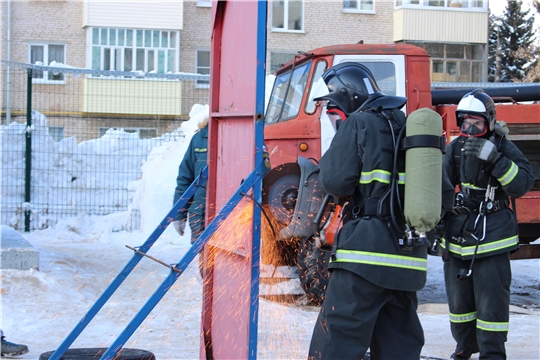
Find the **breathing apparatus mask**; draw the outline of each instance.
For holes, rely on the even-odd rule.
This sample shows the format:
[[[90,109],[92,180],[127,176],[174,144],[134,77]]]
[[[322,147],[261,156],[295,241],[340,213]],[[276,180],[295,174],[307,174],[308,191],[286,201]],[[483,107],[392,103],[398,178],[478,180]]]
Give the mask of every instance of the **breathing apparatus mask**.
[[[336,130],[338,129],[342,122],[344,120],[347,118],[346,114],[338,107],[334,104],[332,102],[328,101],[326,105],[326,113],[329,117]]]
[[[460,129],[461,135],[467,137],[481,137],[485,135],[488,131],[488,127],[487,120],[483,116],[475,114],[465,113],[458,113],[458,122],[461,124]]]

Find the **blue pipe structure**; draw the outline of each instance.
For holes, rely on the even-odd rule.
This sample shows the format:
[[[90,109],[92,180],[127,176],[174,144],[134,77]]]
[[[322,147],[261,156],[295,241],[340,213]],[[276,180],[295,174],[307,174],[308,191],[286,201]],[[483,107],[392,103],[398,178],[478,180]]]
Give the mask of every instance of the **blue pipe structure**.
[[[171,272],[154,293],[147,301],[124,330],[103,355],[100,360],[109,360],[114,359],[125,343],[135,331],[172,286],[199,252],[203,249],[204,245],[208,242],[221,223],[223,222],[244,196],[256,183],[261,181],[263,164],[259,163],[255,169],[245,180],[239,188],[204,231],[197,239],[192,246],[179,262],[173,266]]]
[[[257,52],[256,87],[255,132],[255,163],[264,163],[263,155],[264,137],[265,83],[266,71],[265,67],[266,59],[266,45],[267,4],[267,0],[259,0],[257,10]],[[253,206],[252,251],[251,277],[250,300],[250,308],[249,310],[250,316],[248,350],[248,359],[253,360],[257,358],[258,324],[259,298],[261,231],[261,208],[257,206]],[[260,204],[262,203],[262,179],[254,183],[253,192],[255,201]]]
[[[75,327],[52,355],[49,360],[59,360],[65,352],[72,344],[123,282],[143,257],[146,252],[150,249],[172,221],[180,209],[184,207],[189,200],[200,186],[204,185],[208,177],[208,167],[205,167],[172,208],[144,243],[137,250],[133,256],[117,276]]]

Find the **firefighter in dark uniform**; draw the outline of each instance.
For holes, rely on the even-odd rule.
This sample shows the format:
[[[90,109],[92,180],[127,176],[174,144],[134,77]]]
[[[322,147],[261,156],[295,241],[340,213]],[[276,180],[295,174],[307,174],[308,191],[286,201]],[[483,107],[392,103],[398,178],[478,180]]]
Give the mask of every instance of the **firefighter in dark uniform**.
[[[473,353],[480,352],[480,358],[506,359],[505,346],[509,324],[510,285],[511,279],[510,253],[518,248],[517,222],[515,214],[509,206],[509,197],[517,198],[529,191],[534,182],[530,163],[515,145],[505,137],[507,131],[497,123],[494,101],[481,89],[477,89],[463,96],[456,110],[457,125],[461,128],[461,135],[450,143],[444,158],[443,164],[452,184],[459,187],[454,210],[445,221],[445,231],[442,244],[443,248],[445,281],[450,313],[451,332],[457,343],[455,352],[451,355],[451,359],[469,359]]]
[[[208,123],[209,119],[206,115],[198,124],[199,130],[192,138],[181,163],[179,167],[177,179],[177,185],[174,192],[173,205],[178,201],[183,194],[207,164],[208,130]],[[195,241],[205,229],[206,188],[203,184],[195,193],[188,203],[180,210],[173,220],[173,224],[178,233],[183,236],[189,212],[189,223],[191,231],[191,244]]]
[[[326,192],[338,198],[351,198],[350,202],[355,204],[350,218],[343,226],[337,238],[329,265],[331,273],[326,295],[313,331],[309,352],[309,359],[362,359],[369,349],[372,359],[419,359],[424,342],[423,330],[416,312],[418,303],[416,292],[426,284],[427,256],[426,246],[415,246],[406,253],[400,251],[399,236],[392,226],[392,213],[389,189],[393,172],[396,133],[405,125],[406,116],[400,109],[407,102],[405,97],[387,96],[380,91],[370,70],[360,63],[346,62],[332,67],[322,75],[330,93],[317,99],[327,100],[342,110],[347,117],[340,126],[329,148],[320,160],[319,182]],[[404,176],[404,158],[399,158],[399,180]]]

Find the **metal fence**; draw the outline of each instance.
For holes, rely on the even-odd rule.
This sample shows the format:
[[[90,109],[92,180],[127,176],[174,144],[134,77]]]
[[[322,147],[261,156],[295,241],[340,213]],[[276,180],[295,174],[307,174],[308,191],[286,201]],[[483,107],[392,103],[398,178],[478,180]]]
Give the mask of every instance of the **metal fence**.
[[[80,214],[106,215],[114,212],[129,211],[126,229],[137,229],[140,222],[138,210],[129,208],[134,194],[129,183],[141,179],[141,166],[154,147],[184,136],[180,127],[188,118],[193,104],[208,104],[208,76],[189,74],[159,74],[135,72],[100,71],[59,66],[43,66],[1,61],[1,164],[0,171],[1,209],[1,224],[27,231],[46,228],[55,224],[59,219]]]

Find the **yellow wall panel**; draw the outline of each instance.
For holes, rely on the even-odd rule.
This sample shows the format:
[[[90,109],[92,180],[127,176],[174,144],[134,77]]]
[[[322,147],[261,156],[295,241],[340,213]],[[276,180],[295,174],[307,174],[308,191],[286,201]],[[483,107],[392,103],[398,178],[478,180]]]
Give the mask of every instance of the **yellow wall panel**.
[[[130,114],[151,115],[181,115],[182,94],[182,83],[179,81],[164,81],[99,79],[86,78],[84,82],[84,97],[83,112],[95,113]]]

